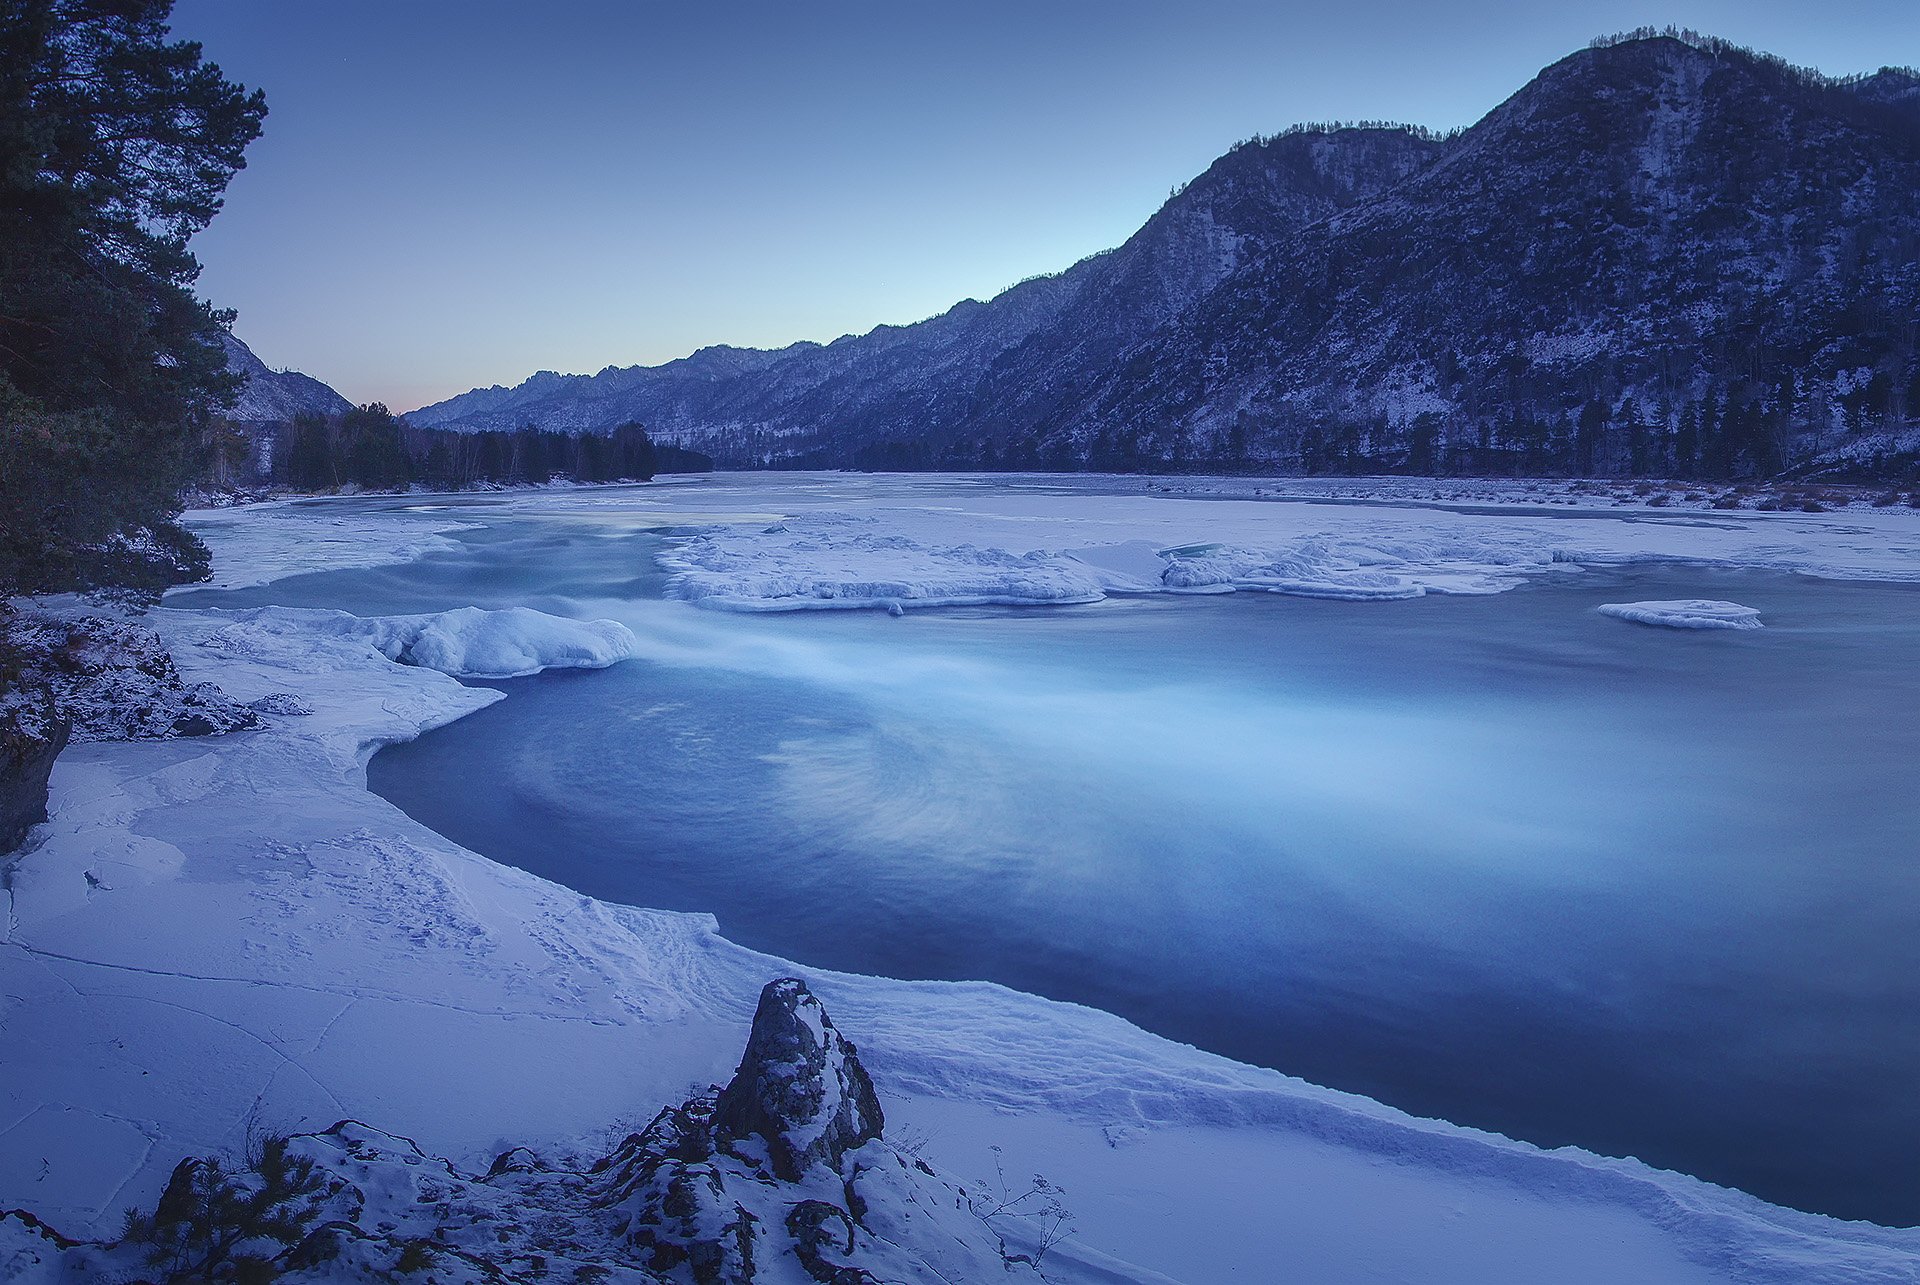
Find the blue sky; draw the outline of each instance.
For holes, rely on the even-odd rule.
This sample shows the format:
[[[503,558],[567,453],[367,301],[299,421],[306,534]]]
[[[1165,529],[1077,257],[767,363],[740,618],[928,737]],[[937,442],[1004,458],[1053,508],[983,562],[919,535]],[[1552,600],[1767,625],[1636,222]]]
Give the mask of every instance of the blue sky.
[[[1547,64],[1606,32],[1668,22],[1718,34],[1836,75],[1920,61],[1920,2],[1885,0],[1450,5],[1403,0],[1316,4],[1060,2],[738,4],[388,0],[178,0],[173,25],[233,77],[267,92],[271,115],[218,220],[197,242],[206,296],[241,313],[235,330],[271,365],[304,368],[357,401],[382,400],[403,411],[478,385],[516,382],[538,369],[580,371],[670,359],[712,342],[770,347],[916,320],[1123,241],[1168,194],[1237,140],[1303,120],[1383,118],[1446,128],[1475,121]]]

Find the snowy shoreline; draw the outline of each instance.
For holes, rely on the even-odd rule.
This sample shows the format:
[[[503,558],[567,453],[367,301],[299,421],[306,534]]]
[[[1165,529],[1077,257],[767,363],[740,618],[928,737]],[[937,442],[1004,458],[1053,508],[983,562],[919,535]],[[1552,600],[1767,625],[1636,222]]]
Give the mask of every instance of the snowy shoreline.
[[[471,635],[440,616],[343,623],[340,613],[271,608],[247,612],[159,610],[153,619],[190,680],[216,682],[243,701],[285,692],[316,712],[219,740],[83,746],[55,767],[53,817],[12,865],[0,968],[6,985],[0,1208],[27,1207],[70,1234],[109,1231],[123,1205],[151,1200],[180,1156],[236,1146],[251,1113],[279,1127],[321,1127],[352,1114],[468,1164],[511,1142],[576,1149],[729,1072],[761,984],[784,971],[807,975],[866,1057],[891,1117],[922,1133],[944,1170],[978,1173],[1000,1143],[1012,1162],[1065,1184],[1083,1231],[1061,1262],[1062,1280],[1208,1280],[1285,1261],[1317,1281],[1416,1273],[1421,1280],[1909,1281],[1920,1277],[1920,1235],[1792,1212],[1689,1178],[1569,1149],[1554,1152],[1430,1120],[1167,1042],[1106,1014],[977,983],[908,983],[799,970],[725,941],[711,917],[603,904],[460,849],[365,790],[365,764],[377,748],[452,721],[502,696],[390,658],[421,637]],[[418,555],[421,517],[310,515],[359,533],[332,545],[302,536],[309,516],[290,510],[215,538],[225,583]],[[616,638],[570,653],[579,623],[494,620],[484,656],[445,645],[425,660],[457,673],[483,669],[502,651],[525,662],[618,660]],[[1201,522],[1238,521],[1209,502]],[[1065,521],[1088,549],[1086,517]]]

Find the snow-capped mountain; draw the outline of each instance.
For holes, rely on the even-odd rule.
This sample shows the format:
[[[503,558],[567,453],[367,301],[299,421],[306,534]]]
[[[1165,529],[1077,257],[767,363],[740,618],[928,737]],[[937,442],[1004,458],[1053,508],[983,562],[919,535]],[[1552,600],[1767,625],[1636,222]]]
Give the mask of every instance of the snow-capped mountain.
[[[1763,475],[1907,425],[1920,406],[1920,75],[1900,69],[1839,81],[1712,40],[1669,34],[1606,42],[1557,62],[1473,127],[1446,138],[1403,127],[1305,128],[1239,145],[1179,191],[1122,247],[923,322],[769,352],[714,347],[658,367],[610,368],[590,377],[540,373],[517,387],[476,390],[413,413],[413,423],[454,428],[603,428],[629,419],[731,465],[1246,467],[1274,470]]]
[[[244,377],[245,381],[237,400],[226,416],[236,422],[251,425],[285,422],[304,411],[333,416],[352,408],[348,399],[317,379],[295,371],[277,372],[270,369],[240,340],[229,333],[222,336],[229,370]]]

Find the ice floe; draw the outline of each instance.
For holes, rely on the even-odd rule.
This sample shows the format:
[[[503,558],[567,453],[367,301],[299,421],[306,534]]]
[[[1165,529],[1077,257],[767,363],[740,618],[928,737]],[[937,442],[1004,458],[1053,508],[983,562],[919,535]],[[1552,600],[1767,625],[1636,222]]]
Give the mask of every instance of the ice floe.
[[[262,608],[222,614],[235,622],[208,640],[208,646],[238,654],[252,653],[262,637],[325,637],[360,640],[390,660],[458,677],[483,678],[522,677],[553,668],[602,668],[634,656],[639,646],[629,627],[612,620],[577,620],[519,607],[489,610],[469,607],[436,613],[364,618],[337,611],[287,608]]]
[[[1639,624],[1681,629],[1697,629],[1755,630],[1763,627],[1758,609],[1727,601],[1700,599],[1656,600],[1602,605],[1596,609],[1602,614]]]
[[[734,527],[687,537],[660,559],[675,575],[675,592],[698,605],[740,611],[768,611],[899,606],[1063,604],[1095,602],[1104,596],[1106,580],[1094,569],[1064,555],[1036,552],[1022,553],[977,544],[939,545],[876,529],[870,519],[830,515],[798,519],[756,531]]]
[[[743,507],[788,506],[784,520],[676,527],[662,560],[676,595],[701,606],[751,611],[972,604],[1049,605],[1086,603],[1111,594],[1262,592],[1363,601],[1502,592],[1538,577],[1592,567],[1676,563],[1894,581],[1920,581],[1920,524],[1912,513],[1878,510],[1823,514],[1679,511],[1648,507],[1546,511],[1517,491],[1508,505],[1419,503],[1400,490],[1378,503],[1250,498],[1245,483],[1224,495],[1100,493],[1089,483],[994,481],[962,494],[940,493],[931,482],[783,477],[686,489],[669,500],[713,508],[719,493],[740,493]]]

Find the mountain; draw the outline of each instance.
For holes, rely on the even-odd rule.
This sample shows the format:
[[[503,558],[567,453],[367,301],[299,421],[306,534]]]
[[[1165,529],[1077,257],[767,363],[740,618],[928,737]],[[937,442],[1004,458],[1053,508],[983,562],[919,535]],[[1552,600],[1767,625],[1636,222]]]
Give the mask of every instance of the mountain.
[[[1443,137],[1407,127],[1309,127],[1239,145],[1183,187],[1121,248],[920,323],[770,352],[715,347],[658,367],[609,368],[593,376],[537,375],[517,387],[477,390],[413,413],[413,423],[454,428],[602,428],[631,419],[731,466],[1222,468],[1319,472],[1374,470],[1764,476],[1912,434],[1920,399],[1920,75],[1900,68],[1838,81],[1705,37],[1669,32],[1604,41],[1555,63],[1471,128]]]
[[[226,416],[243,425],[261,425],[288,421],[303,411],[332,416],[352,408],[348,399],[317,379],[295,371],[277,372],[270,369],[237,337],[226,333],[223,337],[229,370],[246,378],[239,397]]]
[[[1024,281],[986,303],[970,300],[915,326],[887,326],[825,345],[804,343],[773,352],[714,346],[657,367],[608,368],[591,377],[540,372],[516,387],[476,390],[409,414],[414,425],[475,430],[512,428],[531,422],[546,428],[597,429],[637,418],[661,439],[718,448],[731,463],[778,461],[829,448],[924,438],[932,429],[967,420],[971,392],[993,365],[1022,344],[1055,351],[1070,365],[1110,359],[1178,315],[1246,261],[1252,249],[1386,189],[1417,167],[1437,144],[1420,132],[1391,128],[1289,136],[1237,148],[1188,185],[1121,248],[1086,259],[1061,274]]]

